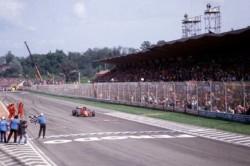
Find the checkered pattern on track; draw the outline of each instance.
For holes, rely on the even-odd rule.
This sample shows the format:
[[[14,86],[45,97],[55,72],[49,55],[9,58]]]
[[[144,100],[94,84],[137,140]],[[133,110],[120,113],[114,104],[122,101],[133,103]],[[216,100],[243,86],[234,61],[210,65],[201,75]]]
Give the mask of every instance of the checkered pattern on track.
[[[26,145],[10,143],[7,144],[3,143],[0,144],[0,165],[7,166],[33,166],[37,165],[41,166],[45,166],[56,165],[53,163],[51,163],[46,160],[29,141]]]

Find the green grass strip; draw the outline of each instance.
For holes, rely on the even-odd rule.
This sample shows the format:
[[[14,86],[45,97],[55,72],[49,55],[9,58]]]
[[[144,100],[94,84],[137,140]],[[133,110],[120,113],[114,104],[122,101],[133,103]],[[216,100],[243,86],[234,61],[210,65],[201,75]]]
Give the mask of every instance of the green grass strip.
[[[209,118],[196,116],[183,113],[171,112],[161,111],[153,109],[143,108],[139,107],[129,106],[117,104],[112,104],[100,102],[90,101],[82,99],[69,97],[61,97],[54,95],[44,94],[40,93],[38,94],[49,96],[55,98],[74,102],[87,105],[118,111],[128,113],[139,115],[143,115],[143,116],[161,119],[185,124],[189,124],[204,127],[218,129],[231,132],[243,134],[250,135],[250,125],[241,123],[228,121],[224,120],[216,119]],[[36,93],[38,92],[34,92],[32,93]]]

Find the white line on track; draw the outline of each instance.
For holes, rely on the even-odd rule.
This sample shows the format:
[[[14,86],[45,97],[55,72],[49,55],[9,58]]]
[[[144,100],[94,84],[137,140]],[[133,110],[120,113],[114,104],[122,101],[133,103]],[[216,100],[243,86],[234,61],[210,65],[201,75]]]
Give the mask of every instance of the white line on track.
[[[48,163],[48,165],[55,166],[57,165],[41,151],[34,143],[33,144],[31,140],[30,145],[31,143],[31,148],[44,159],[45,159],[45,163]]]
[[[47,139],[52,138],[68,137],[82,136],[93,135],[110,135],[125,134],[135,134],[139,133],[137,134],[144,133],[175,133],[172,131],[164,130],[161,130],[157,131],[126,131],[110,132],[103,132],[87,133],[72,134],[60,135],[53,135],[44,137]]]
[[[88,142],[105,141],[114,141],[119,140],[134,139],[138,140],[139,139],[156,139],[179,138],[193,138],[196,136],[193,136],[185,134],[169,135],[165,134],[153,135],[149,135],[144,134],[140,135],[118,135],[108,136],[90,137],[85,137],[73,139],[74,140],[70,139],[66,140],[67,139],[61,139],[45,141],[44,144],[62,144],[74,142]]]

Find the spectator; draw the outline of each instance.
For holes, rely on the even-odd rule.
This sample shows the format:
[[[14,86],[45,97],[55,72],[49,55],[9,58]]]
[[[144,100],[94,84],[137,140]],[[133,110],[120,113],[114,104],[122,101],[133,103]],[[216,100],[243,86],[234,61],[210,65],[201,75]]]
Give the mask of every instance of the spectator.
[[[20,119],[19,121],[17,114],[14,118],[14,119],[11,120],[10,125],[10,134],[9,132],[7,143],[8,143],[13,133],[14,133],[14,143],[16,143],[17,139],[17,134],[19,127],[20,123]]]
[[[220,112],[220,111],[217,106],[214,106],[212,111],[216,112]]]
[[[246,112],[244,107],[240,104],[236,106],[238,107],[235,108],[235,112],[238,114],[244,114]]]
[[[1,139],[1,142],[5,141],[3,142],[6,143],[7,141],[6,137],[6,133],[8,128],[8,123],[5,118],[4,115],[1,119],[0,124]]]
[[[248,60],[246,57],[242,56],[242,59],[232,56],[222,60],[220,57],[217,57],[212,60],[208,61],[207,59],[212,59],[203,55],[203,59],[199,57],[184,58],[172,60],[168,64],[168,60],[158,60],[158,63],[152,63],[151,61],[143,63],[139,62],[131,62],[137,64],[132,67],[129,63],[122,66],[120,65],[115,68],[109,72],[99,77],[97,77],[95,81],[100,82],[110,82],[110,80],[114,80],[117,82],[131,82],[135,81],[137,82],[141,81],[141,78],[144,78],[144,81],[150,82],[157,81],[188,81],[192,80],[201,81],[210,81],[208,80],[217,81],[233,81],[250,80],[249,69],[245,67]],[[235,63],[232,65],[226,65],[232,62]]]
[[[228,112],[234,114],[235,113],[234,109],[232,109],[229,105]]]
[[[250,115],[250,106],[248,106],[246,113],[246,115]]]

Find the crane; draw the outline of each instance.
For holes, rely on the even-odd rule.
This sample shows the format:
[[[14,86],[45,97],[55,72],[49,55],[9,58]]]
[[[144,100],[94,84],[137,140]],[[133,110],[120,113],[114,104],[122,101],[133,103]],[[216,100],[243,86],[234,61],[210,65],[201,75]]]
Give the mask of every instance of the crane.
[[[43,80],[37,65],[34,61],[33,57],[30,50],[26,41],[24,41],[24,43],[29,53],[31,59],[32,65],[35,69],[35,75],[36,79],[42,82]]]

